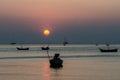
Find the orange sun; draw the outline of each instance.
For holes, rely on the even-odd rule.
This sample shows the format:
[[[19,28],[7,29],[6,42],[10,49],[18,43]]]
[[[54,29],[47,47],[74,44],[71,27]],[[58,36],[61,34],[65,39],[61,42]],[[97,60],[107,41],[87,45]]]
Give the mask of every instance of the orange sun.
[[[47,37],[50,33],[50,30],[46,29],[43,31],[44,36],[45,34]]]

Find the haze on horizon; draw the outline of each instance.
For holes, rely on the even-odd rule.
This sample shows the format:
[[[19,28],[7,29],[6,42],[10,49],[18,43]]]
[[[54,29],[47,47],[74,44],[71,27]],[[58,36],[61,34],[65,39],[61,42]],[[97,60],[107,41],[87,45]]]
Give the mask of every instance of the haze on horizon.
[[[20,43],[48,43],[46,42],[55,43],[62,43],[64,37],[66,37],[70,43],[120,43],[120,36],[119,38],[120,30],[120,4],[119,6],[120,2],[119,0],[0,0],[0,43],[9,43],[13,42]],[[51,33],[48,37],[44,36],[42,32],[44,29],[48,29],[52,32]]]

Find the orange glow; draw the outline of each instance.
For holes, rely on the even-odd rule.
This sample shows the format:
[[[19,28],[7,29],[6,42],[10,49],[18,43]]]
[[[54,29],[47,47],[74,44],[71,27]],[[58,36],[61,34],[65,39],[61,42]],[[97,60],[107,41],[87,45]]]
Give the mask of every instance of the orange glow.
[[[47,37],[50,33],[50,30],[46,29],[43,31],[44,36],[45,34]]]
[[[75,19],[83,21],[88,20],[89,20],[104,19],[102,20],[109,18],[109,16],[112,20],[114,18],[116,19],[120,17],[119,15],[120,11],[119,9],[120,5],[119,6],[120,0],[87,0],[70,0],[68,3],[68,0],[33,0],[35,1],[31,0],[0,0],[0,16],[11,16],[17,18],[15,17],[21,18],[21,15],[24,18],[33,19],[37,21],[40,21],[36,19],[40,19],[43,22],[49,22],[53,24],[58,21],[59,22],[64,20],[66,21]]]
[[[42,76],[44,79],[45,80],[50,80],[50,75],[49,71],[50,71],[49,63],[48,62],[44,62],[43,67],[44,74],[43,72]]]

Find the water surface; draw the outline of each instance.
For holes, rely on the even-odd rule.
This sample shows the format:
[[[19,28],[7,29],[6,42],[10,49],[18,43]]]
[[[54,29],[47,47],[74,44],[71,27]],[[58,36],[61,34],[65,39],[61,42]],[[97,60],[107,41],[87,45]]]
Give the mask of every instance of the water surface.
[[[42,51],[40,47],[43,45],[34,45],[30,44],[32,45],[23,45],[26,47],[30,47],[30,50],[28,51],[20,51],[16,50],[16,47],[20,46],[18,45],[0,45],[0,80],[10,80],[8,79],[15,80],[120,80],[119,73],[120,75],[120,56],[119,51],[116,53],[102,53],[98,51],[98,46],[92,45],[69,45],[65,46],[61,45],[50,45],[50,49],[49,53],[51,57],[55,54],[53,53],[60,53],[61,55],[61,57],[64,61],[63,68],[59,69],[53,69],[49,67],[49,64],[47,56],[46,51]],[[120,46],[120,45],[112,45],[112,47],[117,47],[119,50]],[[99,47],[105,48],[104,44]]]

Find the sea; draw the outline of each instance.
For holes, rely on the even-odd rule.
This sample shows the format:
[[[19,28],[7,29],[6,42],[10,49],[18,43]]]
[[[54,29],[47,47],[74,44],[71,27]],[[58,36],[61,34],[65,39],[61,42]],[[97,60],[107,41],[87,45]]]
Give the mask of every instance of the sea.
[[[28,47],[31,49],[27,50],[17,50],[16,47],[20,47],[22,45],[17,44],[13,45],[9,44],[1,44],[0,47],[0,80],[120,80],[120,45],[118,44],[114,44],[110,45],[110,48],[118,48],[118,52],[106,52],[108,53],[101,52],[100,53],[99,48],[106,48],[106,45],[102,44],[101,45],[89,44],[69,44],[65,46],[64,46],[61,44],[51,44],[49,45],[50,49],[47,54],[47,51],[45,51],[41,50],[41,47],[46,45],[44,44],[23,44],[23,47]],[[50,67],[48,55],[49,53],[50,58],[52,59],[55,53],[59,53],[60,54],[60,58],[65,62],[63,62],[63,66],[64,67],[55,69]]]

